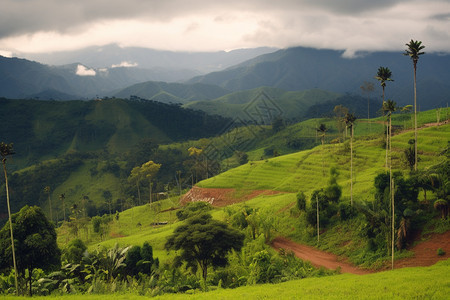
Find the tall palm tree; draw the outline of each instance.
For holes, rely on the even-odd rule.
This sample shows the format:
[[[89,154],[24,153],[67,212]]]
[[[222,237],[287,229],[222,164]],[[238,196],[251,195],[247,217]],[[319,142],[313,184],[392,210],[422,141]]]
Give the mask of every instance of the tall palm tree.
[[[395,212],[394,189],[394,185],[392,173],[392,169],[391,138],[392,125],[391,116],[393,112],[397,110],[396,102],[391,100],[387,100],[387,101],[383,103],[383,110],[386,114],[388,118],[388,130],[389,162],[389,171],[390,185],[389,192],[391,203],[391,236],[391,253],[392,257],[391,264],[392,270],[394,265],[394,243],[395,221]]]
[[[383,91],[382,96],[383,104],[384,106],[385,100],[385,92],[386,82],[389,81],[393,81],[392,77],[392,73],[390,69],[386,67],[381,67],[380,65],[377,72],[377,76],[374,77],[379,81]],[[386,131],[386,155],[385,166],[387,169],[388,163],[388,134]],[[388,127],[388,124],[386,124],[386,127]]]
[[[346,124],[346,126],[350,128],[351,139],[350,140],[350,145],[351,163],[350,174],[351,180],[351,186],[350,184],[351,192],[351,204],[353,207],[353,140],[354,128],[354,124],[356,120],[357,119],[355,115],[351,113],[347,113],[345,117],[344,116],[344,121]]]
[[[416,117],[417,111],[417,104],[416,81],[416,75],[417,65],[419,58],[419,56],[425,54],[425,52],[421,52],[425,47],[422,43],[421,41],[414,41],[412,38],[409,43],[405,44],[407,48],[403,54],[406,56],[408,56],[412,59],[413,63],[414,75],[414,118],[415,140],[415,159],[414,170],[417,171],[417,161],[418,163],[417,154],[417,115]]]
[[[370,93],[374,91],[374,85],[372,82],[364,81],[363,85],[360,86],[360,87],[363,92],[367,94],[368,113],[368,120],[369,134],[371,130],[370,121]]]
[[[65,204],[65,193],[61,193],[63,194],[60,194],[59,199],[61,200],[62,204],[63,214],[63,218],[64,222],[66,221],[66,217]]]
[[[319,134],[320,132],[321,140],[322,148],[323,148],[325,136],[327,130],[328,130],[325,124],[321,123],[317,129],[316,130]],[[324,162],[324,158],[322,153],[322,167],[323,175],[325,176]]]
[[[4,170],[5,182],[7,202],[8,215],[9,219],[10,231],[12,254],[15,278],[15,282],[16,294],[18,295],[19,290],[18,289],[18,272],[16,263],[14,242],[12,222],[10,205],[9,192],[7,172],[6,165],[7,156],[15,154],[13,148],[13,144],[8,144],[1,142],[0,145],[0,154],[2,158],[3,170]]]
[[[50,221],[53,221],[52,216],[52,205],[51,198],[50,193],[51,195],[51,190],[50,186],[45,186],[44,188],[44,192],[48,195],[49,209],[49,217]]]

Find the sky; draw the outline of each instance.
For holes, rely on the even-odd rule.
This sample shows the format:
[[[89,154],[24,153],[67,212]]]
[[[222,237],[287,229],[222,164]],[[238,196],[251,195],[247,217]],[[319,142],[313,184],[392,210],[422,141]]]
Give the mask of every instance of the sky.
[[[0,0],[0,55],[10,56],[14,53],[46,53],[79,49],[91,46],[101,46],[114,43],[124,47],[143,47],[161,50],[184,51],[215,51],[266,46],[280,48],[299,46],[327,49],[345,50],[344,55],[351,57],[359,51],[402,51],[411,39],[422,41],[428,52],[450,52],[450,0],[251,0],[103,0]]]

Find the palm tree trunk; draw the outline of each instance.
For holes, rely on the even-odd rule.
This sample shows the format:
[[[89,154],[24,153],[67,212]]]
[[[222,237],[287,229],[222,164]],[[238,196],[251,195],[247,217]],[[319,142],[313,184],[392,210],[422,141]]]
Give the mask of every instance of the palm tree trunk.
[[[416,101],[417,97],[416,90],[416,62],[414,62],[414,123],[415,131],[414,129],[415,135],[415,159],[414,170],[417,171],[418,159],[417,139],[417,105]]]
[[[351,178],[351,190],[350,188],[351,194],[351,206],[353,206],[353,148],[352,144],[353,140],[353,124],[351,127],[351,138],[350,142],[351,160],[351,168],[350,172]]]
[[[389,115],[389,166],[390,178],[389,183],[390,187],[391,209],[392,213],[391,220],[391,267],[393,270],[394,266],[394,244],[395,236],[394,238],[395,228],[395,215],[394,194],[394,184],[392,174],[392,154],[391,149],[392,151],[391,140],[391,115]]]
[[[12,250],[13,261],[15,280],[16,295],[19,295],[18,284],[18,272],[16,262],[14,241],[12,224],[11,213],[10,205],[9,192],[8,182],[6,166],[5,161],[6,163],[5,158],[2,160],[5,178],[6,193],[7,199],[7,206],[9,219],[10,229],[11,244]]]
[[[317,243],[319,244],[320,229],[319,228],[319,212],[318,197],[316,193],[316,202],[317,218]]]

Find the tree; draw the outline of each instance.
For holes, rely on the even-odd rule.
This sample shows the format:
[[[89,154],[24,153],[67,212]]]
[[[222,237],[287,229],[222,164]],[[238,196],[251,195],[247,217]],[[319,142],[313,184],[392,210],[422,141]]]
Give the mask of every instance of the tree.
[[[141,167],[137,166],[132,169],[129,178],[128,176],[128,180],[131,184],[132,183],[136,184],[137,188],[139,204],[141,204],[140,184],[140,182],[142,179],[142,173],[140,172],[140,168]]]
[[[344,121],[347,127],[350,127],[351,136],[350,143],[350,150],[351,158],[350,162],[351,162],[350,174],[351,180],[350,184],[351,200],[351,204],[353,207],[353,139],[354,129],[353,131],[355,121],[357,119],[355,115],[350,113],[347,113],[344,118]]]
[[[65,223],[66,219],[66,215],[65,202],[65,193],[61,193],[63,194],[60,194],[59,199],[60,199],[62,203],[63,215],[63,219]]]
[[[161,166],[161,164],[154,163],[153,161],[149,161],[145,163],[140,167],[141,178],[147,178],[147,179],[149,183],[149,200],[150,206],[152,203],[152,180],[159,170]]]
[[[383,91],[382,96],[383,106],[385,102],[385,92],[386,82],[389,81],[393,81],[392,77],[392,73],[389,68],[380,66],[377,72],[377,76],[374,77],[379,81]],[[386,129],[386,156],[385,166],[387,169],[388,159],[388,129]],[[388,124],[386,124],[386,128],[388,127]]]
[[[34,206],[25,206],[17,213],[12,215],[12,222],[14,227],[17,256],[17,267],[19,276],[25,276],[25,270],[28,270],[28,277],[29,291],[31,296],[32,276],[32,271],[36,268],[40,268],[46,271],[60,267],[61,263],[61,253],[56,242],[56,233],[53,225],[46,217],[41,208]],[[10,268],[10,263],[9,258],[11,250],[7,242],[9,237],[7,227],[10,225],[6,223],[0,231],[0,269],[4,270]]]
[[[3,142],[0,142],[0,154],[2,158],[2,163],[4,172],[7,203],[8,215],[9,219],[10,235],[11,247],[11,251],[13,262],[15,273],[15,282],[16,294],[18,294],[18,277],[17,279],[18,274],[15,254],[15,250],[13,230],[12,219],[11,214],[9,194],[8,179],[7,175],[6,162],[8,156],[15,154],[13,148],[13,144],[7,144]]]
[[[53,221],[52,215],[52,211],[51,194],[51,190],[50,186],[45,186],[44,188],[44,192],[46,193],[48,197],[49,209],[49,217],[50,221]]]
[[[425,54],[425,52],[421,52],[425,47],[422,43],[421,41],[414,41],[412,38],[409,43],[405,44],[407,48],[403,54],[406,56],[408,56],[412,59],[413,63],[414,75],[414,119],[415,141],[415,161],[414,170],[417,171],[417,115],[417,104],[416,81],[416,77],[417,65],[419,58],[419,56]]]
[[[395,212],[394,189],[394,183],[392,175],[392,154],[391,149],[392,147],[391,142],[392,120],[391,116],[393,112],[397,110],[397,107],[395,102],[391,100],[387,100],[386,102],[383,102],[383,110],[386,114],[388,118],[387,142],[388,144],[387,146],[389,150],[389,175],[390,173],[389,180],[389,193],[391,201],[391,210],[392,214],[391,219],[392,247],[392,268],[393,270],[394,250],[394,243],[395,221]]]
[[[227,265],[228,262],[227,255],[231,250],[240,251],[243,245],[244,235],[235,229],[229,228],[226,223],[212,219],[211,215],[207,214],[201,214],[187,219],[185,224],[181,225],[175,229],[173,234],[168,239],[165,245],[165,249],[177,250],[181,250],[180,255],[176,259],[186,261],[188,267],[195,273],[200,266],[204,283],[206,281],[208,270],[208,266],[218,267]]]
[[[328,130],[325,124],[321,123],[317,129],[315,130],[319,133],[320,133],[321,139],[322,149],[324,145],[324,143],[325,135],[327,130]],[[323,154],[322,152],[322,165],[323,175],[325,175],[324,163],[324,159]],[[322,150],[323,152],[323,148]]]
[[[86,246],[81,239],[76,238],[70,241],[67,246],[63,251],[63,256],[67,261],[68,262],[73,264],[77,264],[81,263],[83,257],[85,252],[86,252],[87,248]]]
[[[109,215],[111,215],[112,196],[112,194],[109,190],[105,190],[104,192],[103,190],[102,196],[105,200],[106,204],[107,203],[109,210]]]
[[[360,87],[364,94],[365,92],[367,95],[368,113],[368,121],[369,133],[370,131],[370,96],[369,98],[370,93],[374,91],[374,85],[372,82],[364,81],[363,85],[360,86]]]

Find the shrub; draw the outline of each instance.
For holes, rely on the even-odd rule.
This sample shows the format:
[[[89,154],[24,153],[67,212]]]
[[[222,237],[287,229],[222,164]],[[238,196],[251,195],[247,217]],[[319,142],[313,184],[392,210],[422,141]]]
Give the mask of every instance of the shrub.
[[[438,248],[437,251],[438,256],[442,256],[446,254],[446,253],[442,248]]]

